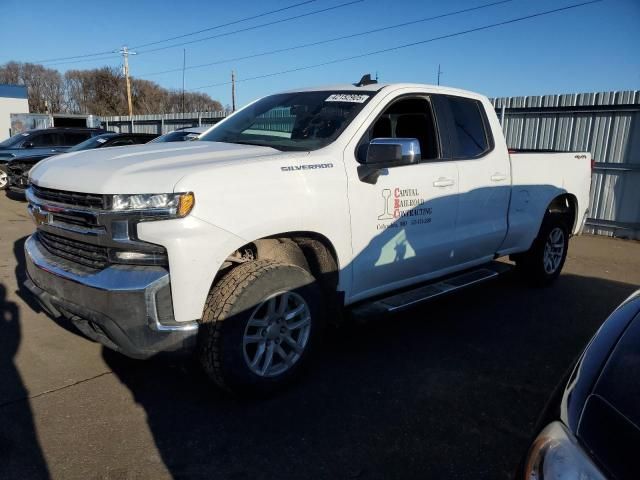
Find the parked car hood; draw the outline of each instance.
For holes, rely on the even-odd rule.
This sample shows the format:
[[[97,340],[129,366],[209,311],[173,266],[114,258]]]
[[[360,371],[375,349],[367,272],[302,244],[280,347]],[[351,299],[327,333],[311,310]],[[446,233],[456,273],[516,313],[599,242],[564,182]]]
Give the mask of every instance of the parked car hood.
[[[640,352],[640,289],[612,313],[595,335],[580,360],[564,396],[562,409],[565,422],[590,453],[612,478],[624,479],[637,477],[636,467],[637,447],[640,443]]]
[[[30,181],[40,187],[87,193],[109,194],[126,193],[157,193],[172,192],[175,185],[185,175],[213,165],[239,161],[247,162],[286,154],[270,147],[254,146],[201,141],[203,142],[161,143],[90,150],[68,153],[49,158],[37,164],[30,172]]]
[[[44,154],[40,155],[35,155],[18,157],[14,157],[7,160],[7,164],[34,164],[46,158],[54,156],[49,154]]]

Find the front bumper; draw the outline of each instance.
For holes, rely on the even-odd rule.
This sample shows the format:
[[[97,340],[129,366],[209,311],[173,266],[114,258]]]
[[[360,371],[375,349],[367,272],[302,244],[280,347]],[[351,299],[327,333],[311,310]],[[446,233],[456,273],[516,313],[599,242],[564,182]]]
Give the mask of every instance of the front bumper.
[[[28,186],[28,177],[22,175],[18,176],[10,173],[8,177],[8,188],[12,191],[24,194],[26,189]]]
[[[187,351],[194,347],[198,328],[198,322],[174,322],[173,317],[169,273],[165,268],[154,266],[136,266],[114,265],[98,271],[88,269],[66,261],[49,253],[38,241],[33,234],[25,243],[25,253],[28,278],[24,284],[38,299],[43,308],[54,317],[66,317],[86,336],[112,349],[134,358],[147,358],[162,352]]]

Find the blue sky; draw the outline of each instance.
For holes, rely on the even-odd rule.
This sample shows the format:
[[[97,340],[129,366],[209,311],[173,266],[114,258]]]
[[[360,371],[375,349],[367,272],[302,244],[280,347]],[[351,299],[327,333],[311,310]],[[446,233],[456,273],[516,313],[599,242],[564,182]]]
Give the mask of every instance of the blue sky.
[[[233,68],[238,73],[237,100],[239,106],[257,97],[288,88],[331,83],[354,82],[364,73],[377,73],[381,81],[434,83],[439,62],[443,72],[441,84],[478,91],[489,96],[502,96],[640,89],[640,0],[605,0],[599,3],[491,29],[386,53],[254,81],[241,81],[246,78],[315,64],[462,31],[576,3],[581,0],[514,0],[484,9],[365,36],[293,51],[186,71],[186,90],[228,81]],[[154,0],[91,2],[84,0],[49,1],[41,0],[1,0],[0,9],[0,64],[9,60],[33,61],[112,50],[124,45],[134,46],[183,34],[299,3],[304,0],[241,1],[233,2],[191,0],[185,3]],[[158,75],[147,74],[181,67],[184,47],[187,66],[227,59],[331,38],[490,3],[497,0],[452,0],[444,1],[394,0],[366,0],[348,6],[271,26],[156,52],[141,53],[131,59],[131,75],[155,81],[168,88],[181,88],[181,72]],[[350,0],[317,0],[292,9],[182,39],[186,41],[236,30],[345,3]],[[53,66],[61,70],[120,64],[120,59],[115,57]],[[230,103],[230,86],[225,85],[201,89],[224,104]],[[156,45],[162,46],[180,42],[175,41]]]

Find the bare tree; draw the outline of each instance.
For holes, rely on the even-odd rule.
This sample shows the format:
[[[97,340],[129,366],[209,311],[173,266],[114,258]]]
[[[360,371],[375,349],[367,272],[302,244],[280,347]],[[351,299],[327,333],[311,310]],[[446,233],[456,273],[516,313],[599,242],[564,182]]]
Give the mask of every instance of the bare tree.
[[[69,70],[63,76],[56,70],[36,64],[12,62],[0,66],[0,83],[27,85],[30,112],[55,112],[103,115],[125,115],[127,111],[127,104],[125,92],[125,81],[119,68],[105,67],[89,70]],[[154,82],[133,78],[132,83],[132,94],[135,113],[182,113],[182,92],[175,90],[167,90]],[[184,111],[189,112],[222,111],[221,103],[202,93],[184,92]]]

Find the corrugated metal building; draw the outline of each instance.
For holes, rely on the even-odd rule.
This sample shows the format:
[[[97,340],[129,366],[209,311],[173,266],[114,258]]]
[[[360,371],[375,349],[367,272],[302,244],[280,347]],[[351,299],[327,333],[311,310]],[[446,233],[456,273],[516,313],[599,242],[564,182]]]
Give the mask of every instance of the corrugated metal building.
[[[128,116],[117,116],[101,117],[101,125],[108,130],[125,133],[144,133],[163,134],[180,128],[212,125],[223,119],[229,113],[222,111],[215,111],[213,112],[199,112],[164,114],[152,114]]]
[[[509,148],[523,148],[591,151],[596,162],[592,182],[590,212],[586,232],[640,239],[640,91],[635,91],[593,93],[499,98],[491,100],[500,116],[504,107],[504,131]]]

